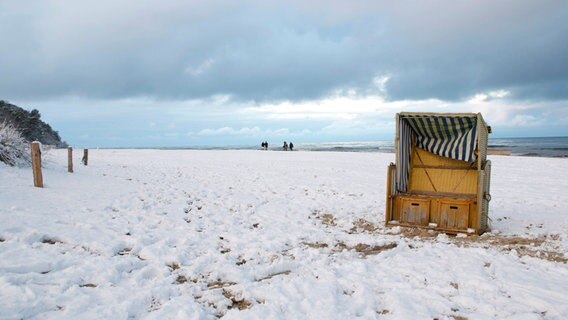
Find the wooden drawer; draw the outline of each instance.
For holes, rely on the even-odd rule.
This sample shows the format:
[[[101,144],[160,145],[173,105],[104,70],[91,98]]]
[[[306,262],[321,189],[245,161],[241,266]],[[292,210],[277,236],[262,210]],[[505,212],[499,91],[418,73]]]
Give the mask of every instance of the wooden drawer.
[[[404,223],[420,225],[428,225],[430,217],[430,199],[417,198],[409,197],[402,197],[401,200],[401,222]]]
[[[439,200],[439,207],[440,218],[438,226],[443,228],[462,229],[468,229],[470,205],[469,201],[457,201]]]

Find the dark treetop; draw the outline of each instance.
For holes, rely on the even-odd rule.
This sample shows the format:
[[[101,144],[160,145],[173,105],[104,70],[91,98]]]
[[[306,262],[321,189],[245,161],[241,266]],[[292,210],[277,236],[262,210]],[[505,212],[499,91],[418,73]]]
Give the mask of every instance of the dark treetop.
[[[34,109],[31,112],[2,100],[0,100],[0,123],[7,122],[19,130],[23,138],[28,141],[37,141],[47,145],[53,145],[59,148],[67,147],[67,143],[61,140],[58,132],[53,130],[50,125],[40,119],[41,116],[38,110]]]

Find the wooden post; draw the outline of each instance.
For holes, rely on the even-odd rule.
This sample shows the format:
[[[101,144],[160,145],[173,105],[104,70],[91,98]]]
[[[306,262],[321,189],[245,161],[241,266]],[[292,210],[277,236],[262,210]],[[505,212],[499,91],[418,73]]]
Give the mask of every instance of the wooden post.
[[[392,180],[395,168],[396,168],[394,164],[390,163],[388,167],[387,173],[386,196],[386,202],[385,221],[385,225],[387,225],[388,227],[389,221],[393,220],[392,211],[392,204],[393,200],[392,191]]]
[[[87,166],[88,164],[88,149],[84,149],[83,156],[82,160],[81,160],[84,165]]]
[[[41,165],[41,153],[40,144],[38,141],[34,141],[31,145],[32,166],[34,181],[34,186],[36,187],[43,188],[43,181]]]
[[[72,147],[68,147],[68,171],[69,173],[73,173],[73,149]]]

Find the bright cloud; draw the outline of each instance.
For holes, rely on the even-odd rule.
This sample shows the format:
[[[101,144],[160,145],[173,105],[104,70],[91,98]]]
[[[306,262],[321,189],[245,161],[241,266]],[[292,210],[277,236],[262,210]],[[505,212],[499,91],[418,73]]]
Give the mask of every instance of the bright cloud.
[[[219,128],[213,129],[210,128],[204,129],[198,132],[197,135],[202,136],[249,136],[253,137],[266,136],[280,137],[283,136],[300,136],[307,135],[312,133],[312,131],[308,129],[305,129],[297,131],[292,131],[288,128],[270,129],[262,129],[258,127],[244,127],[239,129],[235,129],[231,127],[223,127]],[[195,134],[190,132],[189,135],[193,135]]]
[[[264,115],[267,119],[341,119],[348,120],[356,118],[359,115],[375,113],[380,111],[385,104],[384,100],[380,97],[355,98],[346,96],[338,97],[334,96],[326,99],[312,101],[298,102],[292,102],[288,101],[276,104],[264,104],[260,106],[244,108],[241,112]]]
[[[207,136],[231,135],[254,135],[259,133],[260,132],[260,128],[256,127],[251,128],[247,128],[247,127],[236,130],[231,127],[221,127],[223,128],[211,129],[204,129],[199,132],[198,135]]]
[[[492,91],[485,93],[478,93],[468,100],[469,103],[475,104],[479,104],[492,100],[498,99],[502,99],[510,95],[510,91],[501,89],[499,90]]]

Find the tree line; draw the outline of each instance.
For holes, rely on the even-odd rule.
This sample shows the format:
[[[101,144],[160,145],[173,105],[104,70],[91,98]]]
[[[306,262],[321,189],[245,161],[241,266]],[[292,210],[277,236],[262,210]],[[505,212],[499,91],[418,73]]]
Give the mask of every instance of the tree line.
[[[46,145],[53,145],[60,149],[68,146],[66,142],[61,140],[61,138],[58,132],[52,129],[50,125],[41,120],[41,113],[36,109],[29,111],[17,106],[2,100],[0,100],[0,124],[3,123],[10,125],[20,132],[22,138],[29,142],[34,141],[38,141]]]

